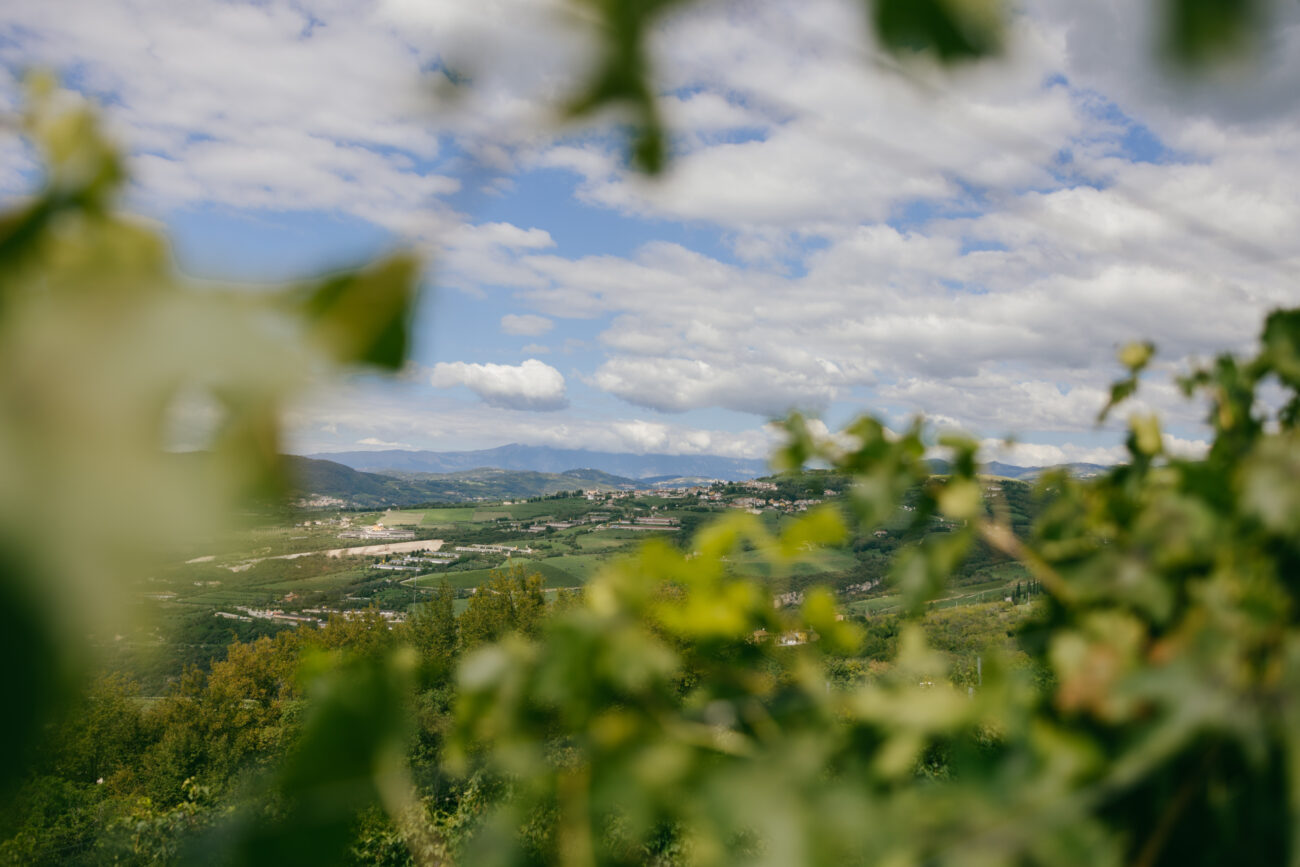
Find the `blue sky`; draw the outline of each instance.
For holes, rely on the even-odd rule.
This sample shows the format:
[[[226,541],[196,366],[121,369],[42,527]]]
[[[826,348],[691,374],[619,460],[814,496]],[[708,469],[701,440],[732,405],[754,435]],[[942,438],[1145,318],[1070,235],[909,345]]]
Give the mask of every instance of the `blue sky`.
[[[520,442],[613,450],[763,456],[773,447],[769,421],[796,406],[837,427],[865,411],[900,425],[915,414],[984,439],[987,457],[1027,464],[1116,459],[1120,426],[1094,427],[1121,342],[1149,337],[1162,351],[1138,409],[1164,415],[1171,448],[1193,452],[1204,445],[1199,408],[1179,398],[1170,378],[1194,358],[1248,347],[1266,310],[1296,300],[1300,196],[1294,168],[1300,136],[1300,19],[1288,5],[1274,27],[1274,49],[1231,80],[1175,81],[1152,63],[1150,10],[1140,3],[1032,0],[1017,13],[1006,59],[944,73],[920,63],[899,65],[879,53],[855,3],[715,3],[664,25],[653,46],[675,157],[666,177],[652,182],[627,170],[616,116],[564,127],[553,108],[577,87],[590,56],[590,37],[553,0],[411,0],[164,3],[159,0],[67,0],[0,11],[0,99],[12,109],[20,69],[45,66],[105,105],[107,121],[132,158],[131,207],[164,223],[183,269],[207,277],[275,282],[361,262],[397,245],[419,249],[430,263],[410,368],[396,380],[368,376],[323,386],[294,410],[294,449],[305,452],[391,447],[466,449]],[[32,183],[29,156],[9,140],[0,191],[19,196]],[[473,84],[451,98],[438,86],[443,68],[465,70]]]

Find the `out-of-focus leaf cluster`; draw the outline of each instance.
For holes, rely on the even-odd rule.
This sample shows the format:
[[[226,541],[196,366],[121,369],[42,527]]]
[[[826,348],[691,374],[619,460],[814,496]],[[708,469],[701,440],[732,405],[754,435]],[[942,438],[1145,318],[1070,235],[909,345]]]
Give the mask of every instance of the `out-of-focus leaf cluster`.
[[[914,624],[900,635],[898,657],[883,675],[832,688],[827,662],[854,649],[857,627],[837,618],[833,597],[811,592],[796,613],[775,608],[766,584],[733,576],[727,560],[741,550],[758,549],[778,565],[811,545],[837,542],[846,530],[836,512],[811,513],[775,539],[744,514],[711,525],[685,553],[657,545],[590,585],[584,607],[555,617],[536,641],[514,638],[468,656],[460,672],[459,762],[509,778],[513,793],[498,806],[471,850],[473,862],[871,864],[1164,864],[1283,863],[1300,855],[1293,829],[1300,827],[1300,631],[1296,627],[1300,542],[1300,434],[1294,425],[1300,311],[1272,314],[1256,358],[1224,357],[1185,378],[1186,389],[1207,395],[1216,439],[1206,459],[1191,460],[1166,453],[1157,421],[1140,415],[1131,421],[1128,463],[1093,481],[1055,474],[1042,483],[1052,502],[1028,544],[1009,531],[996,499],[996,482],[978,474],[973,443],[947,439],[950,473],[931,477],[919,425],[896,435],[871,418],[821,440],[796,416],[778,462],[791,469],[816,460],[852,475],[851,512],[867,531],[887,520],[912,490],[911,547],[896,562],[895,579],[916,611],[936,594],[977,537],[1019,559],[1050,592],[1040,620],[1020,638],[1048,675],[1046,689],[990,654],[978,687],[960,691]],[[1116,401],[1132,393],[1152,349],[1142,346],[1121,353],[1132,376]],[[1269,380],[1287,392],[1280,411],[1261,411],[1256,389]],[[945,756],[941,779],[924,770],[937,750]]]
[[[22,128],[46,164],[42,190],[0,216],[0,635],[15,664],[6,666],[0,687],[13,704],[0,729],[8,746],[0,770],[0,788],[8,785],[25,764],[34,736],[76,674],[88,633],[118,630],[129,595],[124,582],[144,577],[160,555],[222,532],[247,496],[279,493],[281,413],[287,402],[323,371],[358,364],[395,368],[405,356],[407,315],[417,279],[415,260],[400,254],[360,271],[297,286],[245,287],[200,285],[181,278],[156,228],[113,212],[123,175],[116,151],[100,134],[93,112],[76,97],[40,77],[33,80]]]

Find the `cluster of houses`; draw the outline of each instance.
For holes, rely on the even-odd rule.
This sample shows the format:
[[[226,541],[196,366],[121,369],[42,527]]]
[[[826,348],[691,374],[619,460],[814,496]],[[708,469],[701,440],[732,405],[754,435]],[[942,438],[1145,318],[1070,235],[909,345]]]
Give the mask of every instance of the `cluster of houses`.
[[[555,520],[548,516],[536,519],[536,522],[526,527],[519,525],[522,530],[529,533],[539,533],[544,532],[548,529],[559,530],[569,529],[575,526],[588,523],[598,523],[611,517],[610,513],[602,513],[592,512],[574,518],[570,520]]]
[[[779,609],[785,607],[801,604],[804,598],[803,592],[799,591],[792,591],[784,593],[776,594],[773,597],[773,607]]]
[[[765,499],[757,497],[737,497],[730,502],[730,508],[744,509],[756,514],[766,511],[777,511],[791,514],[805,511],[809,508],[822,503],[822,499],[807,498],[794,500],[780,499]]]
[[[596,530],[632,530],[637,531],[674,530],[678,528],[680,522],[678,518],[649,516],[650,517],[635,517],[631,519],[608,523],[597,527]]]
[[[355,538],[369,540],[393,541],[400,540],[410,540],[415,538],[415,531],[406,529],[385,527],[381,522],[374,525],[354,530],[349,530],[339,533],[339,538]]]
[[[483,554],[502,554],[508,557],[514,554],[529,554],[534,552],[532,548],[495,544],[473,544],[462,546],[456,546],[455,551],[460,553]]]
[[[460,559],[458,554],[447,552],[429,552],[414,556],[406,556],[388,560],[374,565],[375,569],[387,571],[404,571],[419,572],[424,571],[433,566],[446,565]]]
[[[214,612],[214,616],[219,618],[249,622],[256,620],[262,620],[297,625],[323,626],[331,616],[340,616],[348,620],[354,619],[365,615],[366,611],[351,609],[333,609],[321,607],[304,609],[300,612],[291,612],[278,609],[236,606],[234,612],[222,611]],[[393,624],[404,622],[408,618],[405,612],[389,610],[379,610],[379,616],[389,623],[390,629]]]

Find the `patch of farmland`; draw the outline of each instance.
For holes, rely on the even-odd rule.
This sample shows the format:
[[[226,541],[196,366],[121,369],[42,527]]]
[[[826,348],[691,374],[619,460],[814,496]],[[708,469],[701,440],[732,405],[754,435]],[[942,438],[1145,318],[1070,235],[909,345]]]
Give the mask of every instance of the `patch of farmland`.
[[[632,546],[628,546],[628,540],[621,538],[612,532],[603,532],[599,533],[585,533],[577,537],[576,541],[579,547],[585,551],[597,552],[628,548],[630,551]]]
[[[490,581],[492,569],[479,569],[454,572],[440,572],[421,575],[414,579],[419,587],[432,589],[440,586],[444,580],[454,589],[473,588]],[[556,567],[547,565],[547,561],[529,561],[525,563],[526,571],[541,573],[546,587],[574,587],[583,583],[583,579],[576,578],[569,572]]]
[[[500,509],[476,509],[473,513],[472,519],[475,523],[484,522],[489,522],[501,519],[511,519],[512,516],[510,512]]]
[[[203,593],[185,598],[185,603],[217,607],[236,605],[256,605],[271,601],[283,595],[263,588],[250,588],[245,590],[222,590]]]
[[[478,569],[450,572],[436,572],[418,576],[414,579],[418,587],[435,589],[445,582],[454,589],[471,588],[490,580],[489,576],[492,569]]]
[[[758,551],[729,554],[729,559],[734,569],[739,573],[759,578],[770,578],[780,576],[793,576],[845,571],[856,566],[856,560],[851,552],[840,549],[824,549],[809,554],[794,563],[773,565]]]
[[[549,558],[532,565],[528,568],[536,567],[548,580],[548,586],[576,586],[584,584],[610,562],[610,558],[599,555],[584,554],[582,555],[565,555]],[[561,576],[568,576],[569,584],[551,584],[552,580],[559,580]],[[547,572],[554,574],[553,579]]]
[[[848,603],[846,607],[849,612],[859,614],[872,614],[896,608],[901,604],[901,595],[893,595],[874,597],[869,599],[856,601]]]
[[[346,571],[297,579],[285,580],[270,584],[263,585],[264,589],[280,592],[300,592],[314,590],[332,590],[348,586],[362,580],[363,576],[353,571]]]
[[[380,518],[380,522],[386,526],[409,525],[417,525],[422,523],[426,514],[426,510],[413,511],[411,510],[389,510]]]
[[[518,503],[504,508],[515,520],[532,520],[545,516],[550,516],[558,520],[563,520],[581,515],[596,508],[590,503],[582,498],[565,498],[532,502]]]
[[[660,536],[667,531],[675,531],[677,528],[658,528],[651,530],[633,530],[611,529],[598,531],[594,535],[614,542],[620,547],[633,540],[643,542],[650,538]]]
[[[435,508],[425,510],[422,525],[428,526],[435,525],[442,525],[458,523],[468,523],[473,521],[475,509],[471,507],[449,507],[445,508]]]

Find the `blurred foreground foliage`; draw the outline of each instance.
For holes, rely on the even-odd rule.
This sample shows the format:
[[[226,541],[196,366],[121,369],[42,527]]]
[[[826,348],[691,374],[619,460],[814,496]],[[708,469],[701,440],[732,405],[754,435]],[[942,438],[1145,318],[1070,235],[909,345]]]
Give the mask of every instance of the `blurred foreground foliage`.
[[[1059,475],[1041,482],[1052,502],[1029,538],[1015,532],[995,483],[978,475],[974,443],[950,439],[951,473],[931,477],[920,425],[896,436],[870,417],[821,440],[797,416],[787,421],[786,469],[817,460],[852,478],[849,510],[815,510],[776,536],[745,513],[703,527],[686,550],[656,543],[592,581],[581,598],[546,606],[535,577],[504,573],[482,588],[469,618],[455,618],[449,589],[397,630],[374,614],[232,647],[207,673],[192,669],[163,697],[143,702],[121,678],[78,689],[89,634],[113,630],[126,584],[179,543],[228,522],[245,497],[279,489],[279,425],[285,402],[322,372],[356,364],[392,369],[402,363],[416,264],[405,255],[308,285],[256,290],[187,284],[177,277],[156,232],[111,210],[122,169],[85,108],[39,81],[25,125],[49,165],[44,192],[0,218],[0,637],[7,651],[2,857],[13,863],[393,863],[1050,865],[1300,863],[1300,635],[1295,624],[1300,565],[1300,310],[1270,315],[1253,358],[1222,357],[1181,380],[1187,393],[1207,400],[1214,445],[1200,461],[1166,455],[1157,419],[1131,418],[1128,464],[1087,483]],[[735,554],[758,552],[775,572],[892,517],[906,496],[913,525],[892,572],[912,615],[864,622],[840,619],[830,592],[809,592],[797,609],[774,608],[770,587],[728,568]],[[983,615],[1004,640],[983,640],[974,673],[940,648],[959,620],[924,612],[978,541],[1020,561],[1047,593],[1026,615],[993,605]],[[928,17],[978,5],[955,0],[896,7],[881,0],[876,23],[896,43],[933,40]],[[207,420],[199,454],[172,453],[178,407]],[[1133,393],[1152,349],[1137,345],[1121,353],[1132,374],[1112,391],[1116,405]],[[615,100],[640,72],[614,69],[589,103]],[[610,15],[650,16],[667,4],[608,3]],[[969,53],[986,52],[989,39],[962,24]],[[1262,385],[1285,395],[1273,410],[1257,398]],[[641,38],[636,21],[616,22],[631,45]]]
[[[485,832],[470,841],[471,863],[1072,864],[1300,863],[1300,718],[1300,636],[1295,620],[1300,581],[1300,310],[1269,316],[1258,355],[1244,360],[1225,355],[1181,380],[1186,391],[1207,397],[1215,441],[1204,460],[1167,455],[1156,419],[1138,415],[1130,421],[1128,464],[1086,483],[1062,474],[1043,480],[1053,499],[1027,544],[1012,532],[993,481],[977,475],[974,443],[953,438],[950,476],[930,477],[919,426],[895,437],[869,417],[820,442],[794,417],[781,461],[790,469],[816,458],[855,478],[849,494],[855,516],[867,529],[884,523],[908,490],[922,489],[912,517],[917,542],[894,563],[894,579],[918,615],[978,539],[1017,558],[1049,593],[1036,618],[1019,628],[1020,645],[1036,664],[1023,666],[990,652],[977,685],[963,690],[916,620],[902,625],[891,664],[873,676],[835,680],[836,659],[854,654],[860,627],[837,619],[829,596],[810,595],[797,615],[775,611],[763,586],[728,574],[722,562],[742,545],[756,546],[782,561],[809,544],[833,543],[843,531],[834,512],[813,513],[779,539],[743,514],[707,528],[688,555],[657,545],[588,587],[585,607],[553,618],[539,641],[509,640],[468,657],[461,667],[455,760],[464,768],[486,767],[514,783],[511,797],[492,809]],[[1280,408],[1269,413],[1256,398],[1265,381],[1286,392]],[[1151,353],[1136,346],[1121,353],[1136,375]],[[936,515],[954,523],[950,533],[922,533]],[[770,636],[807,638],[817,639],[786,648]]]
[[[90,108],[45,78],[33,79],[23,131],[44,158],[43,191],[0,216],[0,642],[11,661],[0,675],[0,689],[13,705],[0,724],[5,747],[0,763],[0,790],[8,790],[25,764],[42,722],[57,710],[82,664],[87,633],[113,634],[128,603],[126,581],[141,578],[164,556],[232,525],[240,505],[281,490],[280,428],[284,407],[317,377],[343,365],[393,369],[404,361],[408,310],[416,288],[417,262],[406,254],[317,282],[275,288],[193,285],[179,278],[162,237],[147,223],[115,214],[113,207],[124,174],[116,151],[102,138]],[[182,455],[170,450],[179,441],[202,450]]]

